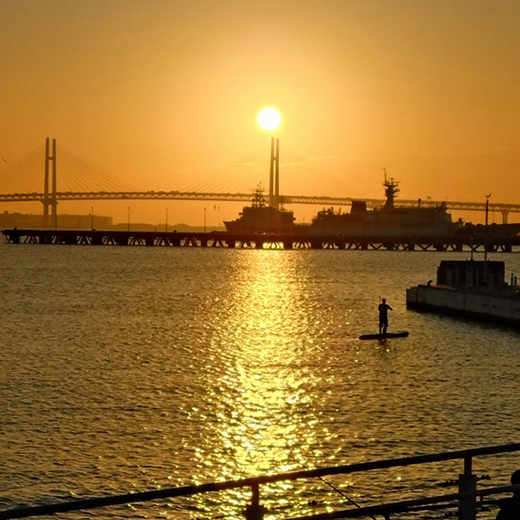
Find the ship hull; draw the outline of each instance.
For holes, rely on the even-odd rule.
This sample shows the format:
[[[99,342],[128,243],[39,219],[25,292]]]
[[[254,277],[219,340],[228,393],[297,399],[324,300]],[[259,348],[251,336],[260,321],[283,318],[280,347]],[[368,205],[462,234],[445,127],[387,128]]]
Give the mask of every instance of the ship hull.
[[[422,311],[428,311],[471,318],[520,328],[520,298],[512,295],[504,296],[458,289],[451,287],[431,285],[419,285],[406,290],[406,307]]]
[[[451,226],[433,227],[413,227],[405,226],[395,227],[373,226],[318,226],[314,225],[309,227],[308,232],[310,234],[325,236],[341,236],[341,235],[353,237],[369,237],[376,236],[386,238],[401,238],[405,237],[410,238],[416,237],[427,238],[444,238],[455,235],[460,228],[455,223]]]
[[[295,233],[296,226],[292,225],[285,225],[268,222],[254,222],[252,223],[237,221],[224,221],[224,225],[229,233],[242,234],[257,234],[261,233],[266,234],[274,234],[291,235]]]

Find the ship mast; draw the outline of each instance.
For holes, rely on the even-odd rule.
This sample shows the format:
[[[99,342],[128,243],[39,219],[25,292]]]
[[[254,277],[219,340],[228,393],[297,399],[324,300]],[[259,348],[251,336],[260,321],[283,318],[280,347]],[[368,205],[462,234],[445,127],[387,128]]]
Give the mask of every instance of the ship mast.
[[[256,190],[254,191],[254,195],[252,199],[252,207],[257,208],[261,208],[265,206],[266,204],[265,198],[263,195],[263,189],[261,184],[260,182],[257,186]]]
[[[383,208],[387,210],[394,209],[394,203],[395,195],[400,191],[399,187],[399,183],[393,178],[388,178],[387,175],[386,168],[384,168],[384,180],[383,185],[385,188],[385,194],[387,199]]]

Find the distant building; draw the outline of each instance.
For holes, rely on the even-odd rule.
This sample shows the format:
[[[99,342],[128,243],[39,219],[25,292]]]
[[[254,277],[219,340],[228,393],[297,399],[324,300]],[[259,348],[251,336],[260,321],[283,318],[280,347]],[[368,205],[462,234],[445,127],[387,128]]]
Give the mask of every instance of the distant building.
[[[123,231],[127,231],[129,227],[131,231],[155,231],[160,230],[156,225],[144,223],[130,223],[130,226],[126,223],[118,223],[113,225],[111,229]]]
[[[93,219],[91,215],[76,215],[58,214],[56,225],[50,218],[49,227],[57,227],[61,229],[90,229],[93,227],[97,229],[111,229],[113,226],[113,217],[94,215]],[[0,228],[4,229],[17,227],[23,229],[31,229],[43,227],[43,215],[12,213],[6,211],[0,214]]]
[[[56,224],[49,215],[49,228],[70,229],[83,229],[88,230],[92,228],[100,230],[119,230],[126,231],[128,228],[128,222],[118,223],[114,224],[112,217],[96,215],[78,215],[58,214]],[[10,213],[5,210],[0,216],[0,230],[13,228],[24,229],[34,229],[43,228],[43,216],[39,214]],[[225,231],[224,226],[192,226],[182,223],[168,225],[168,231],[208,232],[215,231]],[[164,223],[153,225],[155,224],[130,222],[130,231],[165,231],[166,226]]]

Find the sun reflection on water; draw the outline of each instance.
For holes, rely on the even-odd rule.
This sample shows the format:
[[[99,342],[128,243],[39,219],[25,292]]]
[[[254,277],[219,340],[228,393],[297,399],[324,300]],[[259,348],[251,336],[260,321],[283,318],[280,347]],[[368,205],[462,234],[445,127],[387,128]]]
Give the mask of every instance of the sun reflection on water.
[[[204,369],[207,388],[203,411],[206,431],[213,432],[204,441],[197,453],[201,470],[200,480],[221,480],[301,469],[316,442],[316,429],[321,411],[320,401],[324,396],[317,391],[319,375],[313,369],[312,361],[318,348],[319,324],[314,321],[305,302],[308,298],[308,275],[300,255],[260,253],[236,255],[234,278],[229,294],[223,295],[220,317],[214,329],[209,350],[213,354]],[[263,488],[272,497],[278,495],[277,505],[283,503],[282,498],[295,483],[283,483]],[[236,492],[229,504],[243,507],[250,494],[249,489]],[[319,433],[322,439],[329,434],[321,429]]]
[[[254,251],[194,248],[59,250],[26,250],[6,247],[0,256],[5,271],[16,273],[4,283],[3,399],[7,412],[1,427],[5,448],[0,450],[5,470],[0,477],[3,508],[185,485],[316,466],[320,467],[502,443],[506,432],[515,433],[520,412],[514,389],[519,380],[517,339],[511,331],[406,311],[403,288],[429,277],[439,261],[427,255],[413,256],[413,269],[407,252]],[[439,493],[438,484],[456,478],[461,468],[456,462],[330,477],[325,479],[362,506]],[[108,508],[106,518],[238,518],[251,497],[249,489],[240,492],[220,493]],[[281,519],[353,506],[319,479],[260,487],[260,501]],[[393,305],[392,323],[413,331],[409,338],[377,344],[357,341],[359,334],[372,330],[377,322],[377,294],[384,294]],[[518,464],[515,458],[486,459],[478,470],[506,483]],[[31,291],[26,291],[26,273],[31,272]],[[438,341],[441,325],[447,341]],[[475,326],[482,341],[475,343]],[[482,369],[489,377],[481,384]],[[69,518],[84,518],[82,512]]]

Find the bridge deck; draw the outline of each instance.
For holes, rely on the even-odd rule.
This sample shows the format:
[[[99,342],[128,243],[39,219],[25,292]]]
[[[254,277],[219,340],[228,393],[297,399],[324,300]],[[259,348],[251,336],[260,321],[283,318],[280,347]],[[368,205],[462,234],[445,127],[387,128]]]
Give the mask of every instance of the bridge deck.
[[[250,202],[252,197],[251,193],[213,193],[170,191],[114,192],[107,191],[83,192],[61,191],[56,193],[56,201],[103,200],[165,200],[208,201]],[[370,208],[382,207],[385,203],[385,199],[362,199],[343,196],[321,196],[285,195],[280,197],[280,202],[284,204],[305,204],[327,206],[350,206],[353,200],[364,200]],[[438,201],[427,199],[421,201],[421,207],[435,207],[445,203],[447,209],[461,211],[485,211],[486,202],[446,201]],[[8,193],[0,194],[0,202],[43,202],[45,197],[44,193],[33,192],[31,193]],[[496,211],[502,213],[520,213],[520,204],[489,202],[489,211]],[[399,199],[395,201],[396,207],[417,207],[419,201],[415,199]]]

